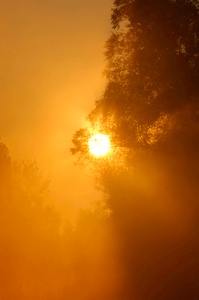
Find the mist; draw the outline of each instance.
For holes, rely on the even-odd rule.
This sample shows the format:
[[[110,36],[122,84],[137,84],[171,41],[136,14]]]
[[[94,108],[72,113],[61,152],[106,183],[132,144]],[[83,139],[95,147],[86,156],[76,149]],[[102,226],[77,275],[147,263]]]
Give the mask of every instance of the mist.
[[[199,253],[198,229],[199,199],[198,183],[199,179],[199,91],[198,86],[199,64],[199,18],[197,1],[159,1],[147,2],[143,0],[102,1],[98,4],[94,1],[35,1],[27,2],[23,0],[16,2],[10,0],[1,2],[1,22],[2,42],[1,52],[0,149],[0,300],[20,299],[61,300],[65,299],[92,300],[145,300],[198,299]]]

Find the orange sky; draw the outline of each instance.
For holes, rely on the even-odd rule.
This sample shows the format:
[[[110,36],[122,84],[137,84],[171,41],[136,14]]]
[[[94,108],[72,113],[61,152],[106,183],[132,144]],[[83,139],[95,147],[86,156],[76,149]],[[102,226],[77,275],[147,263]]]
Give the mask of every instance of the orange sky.
[[[85,125],[85,118],[92,108],[95,101],[103,90],[104,82],[102,75],[105,63],[103,54],[104,50],[104,44],[110,33],[110,15],[112,0],[8,0],[0,0],[0,27],[1,35],[0,58],[0,133],[1,141],[7,145],[12,159],[34,159],[38,162],[40,167],[46,174],[50,174],[52,197],[65,213],[73,214],[79,207],[87,205],[91,200],[98,196],[93,184],[92,179],[82,174],[79,168],[73,165],[73,158],[70,154],[71,139],[74,131]]]

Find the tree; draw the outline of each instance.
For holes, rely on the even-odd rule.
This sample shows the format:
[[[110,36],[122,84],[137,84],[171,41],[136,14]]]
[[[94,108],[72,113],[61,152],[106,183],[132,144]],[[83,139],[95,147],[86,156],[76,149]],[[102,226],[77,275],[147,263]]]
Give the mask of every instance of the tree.
[[[117,98],[119,103],[118,106],[114,97],[115,106],[119,108],[120,116],[126,120],[128,134],[131,134],[131,127],[132,123],[131,119],[134,120],[134,127],[138,126],[138,140],[141,134],[141,142],[150,143],[151,128],[155,129],[154,127],[161,120],[161,127],[166,131],[165,124],[168,128],[168,122],[173,121],[175,127],[176,115],[183,117],[181,124],[177,119],[177,126],[183,127],[183,131],[188,126],[187,121],[192,124],[192,119],[197,120],[197,128],[198,126],[198,114],[199,92],[197,81],[199,70],[199,18],[198,14],[197,1],[166,1],[115,1],[112,16],[112,23],[113,27],[116,31],[109,40],[107,44],[107,57],[108,61],[107,72],[109,82],[113,82],[121,85],[123,96]],[[121,31],[122,22],[127,23],[127,28],[125,32]],[[123,110],[120,109],[123,102]],[[116,62],[117,68],[113,63]]]
[[[105,72],[107,79],[107,85],[101,98],[96,103],[96,107],[89,117],[92,127],[95,122],[100,122],[103,129],[110,132],[118,144],[128,147],[157,147],[160,140],[168,139],[168,135],[180,135],[194,130],[197,136],[198,132],[199,98],[198,76],[199,72],[199,24],[198,1],[173,1],[169,0],[155,1],[119,1],[115,0],[112,12],[112,20],[113,32],[106,44],[106,52],[107,66]]]
[[[101,131],[105,131],[110,135],[113,144],[127,150],[125,159],[121,168],[117,169],[117,159],[110,164],[101,166],[100,175],[100,181],[103,189],[106,194],[107,203],[113,212],[111,219],[117,233],[118,242],[122,265],[121,270],[124,279],[121,291],[118,295],[118,299],[187,299],[197,297],[199,290],[197,280],[199,274],[198,259],[199,244],[195,237],[198,235],[198,222],[197,217],[199,210],[197,183],[199,179],[198,167],[199,133],[199,88],[198,84],[199,66],[199,1],[183,0],[163,0],[159,1],[133,0],[115,0],[111,18],[113,31],[106,44],[106,52],[107,66],[105,72],[107,84],[103,94],[88,117],[92,129],[97,122]],[[80,156],[84,150],[79,142],[78,147]],[[79,130],[78,139],[86,140]],[[74,146],[73,154],[77,153]]]
[[[49,182],[44,179],[36,163],[37,162],[13,162],[10,157],[6,146],[1,143],[0,148],[0,245],[1,243],[0,254],[1,271],[0,278],[0,298],[5,300],[10,299],[45,299],[51,297],[58,298],[58,292],[60,289],[60,285],[65,286],[64,279],[61,284],[58,278],[62,277],[60,273],[59,246],[60,238],[59,232],[60,228],[60,215],[46,202],[49,185]]]

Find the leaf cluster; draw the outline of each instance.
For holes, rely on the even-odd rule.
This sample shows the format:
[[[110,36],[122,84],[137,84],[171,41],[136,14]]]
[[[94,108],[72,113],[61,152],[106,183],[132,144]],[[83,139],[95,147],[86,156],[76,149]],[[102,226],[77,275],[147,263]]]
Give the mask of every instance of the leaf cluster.
[[[105,72],[107,83],[105,90],[101,97],[96,103],[95,107],[88,118],[92,127],[97,123],[101,123],[101,129],[108,132],[115,144],[132,149],[157,149],[162,147],[176,136],[180,137],[188,135],[194,130],[196,136],[199,129],[199,87],[198,83],[199,67],[199,18],[198,1],[180,0],[173,1],[169,0],[153,1],[115,0],[111,16],[113,31],[106,44],[105,58],[107,62]],[[85,137],[84,131],[79,131],[73,140],[74,147],[72,153],[85,153],[85,144],[81,142],[80,136]]]

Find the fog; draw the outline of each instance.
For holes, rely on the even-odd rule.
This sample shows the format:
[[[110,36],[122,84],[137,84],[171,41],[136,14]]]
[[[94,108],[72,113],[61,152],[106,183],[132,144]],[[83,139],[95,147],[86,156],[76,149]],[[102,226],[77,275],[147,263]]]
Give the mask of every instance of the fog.
[[[15,2],[10,0],[1,2],[1,20],[2,46],[0,51],[1,71],[0,127],[1,131],[0,152],[0,300],[20,299],[59,300],[67,299],[90,300],[147,300],[198,299],[199,253],[198,231],[199,199],[198,183],[199,179],[199,91],[198,86],[199,64],[199,18],[197,1],[148,1],[140,0],[102,1],[98,4],[94,1],[28,1],[22,0]]]

